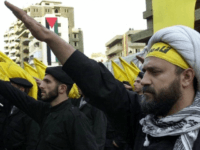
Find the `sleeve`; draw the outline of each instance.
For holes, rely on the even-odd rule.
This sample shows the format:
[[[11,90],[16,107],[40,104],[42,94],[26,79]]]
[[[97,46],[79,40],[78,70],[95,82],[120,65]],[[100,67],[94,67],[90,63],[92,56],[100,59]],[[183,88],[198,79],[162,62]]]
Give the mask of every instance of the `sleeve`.
[[[113,126],[119,133],[122,137],[126,139],[130,124],[130,101],[128,93],[122,83],[116,80],[109,70],[101,63],[97,63],[97,62],[86,57],[85,55],[78,51],[75,51],[65,63],[63,69],[77,84],[83,92],[85,96],[89,98],[89,103],[103,111],[110,119]]]
[[[65,126],[67,127],[66,129],[68,133],[72,149],[75,150],[98,150],[95,137],[93,134],[92,129],[86,117],[82,114],[81,113],[78,109],[74,107],[72,111],[73,115],[72,115],[66,120],[70,120],[71,121],[67,121]]]
[[[34,119],[37,123],[41,124],[46,111],[47,111],[48,107],[48,105],[46,105],[42,102],[38,101],[33,98],[29,96],[25,93],[14,87],[8,82],[0,80],[0,95],[1,95],[10,102],[24,112],[29,116]]]
[[[97,109],[93,107],[93,113],[94,123],[93,130],[96,140],[97,146],[99,150],[104,150],[105,143],[106,139],[106,135],[107,123],[107,119],[105,115],[102,111]]]
[[[27,116],[27,118],[25,122],[26,138],[26,150],[35,150],[37,145],[39,133],[40,128],[39,126],[34,120]]]

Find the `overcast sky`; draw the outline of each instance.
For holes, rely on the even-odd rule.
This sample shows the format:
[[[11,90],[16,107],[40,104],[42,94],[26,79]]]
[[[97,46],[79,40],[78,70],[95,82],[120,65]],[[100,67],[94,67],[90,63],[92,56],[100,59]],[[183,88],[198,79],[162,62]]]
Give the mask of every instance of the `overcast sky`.
[[[111,39],[116,35],[122,35],[131,28],[133,28],[136,30],[146,29],[146,20],[143,19],[143,13],[146,9],[145,0],[86,0],[60,0],[64,6],[69,6],[74,7],[75,23],[75,28],[80,28],[83,30],[84,42],[84,50],[86,55],[90,57],[90,54],[100,52],[105,53],[106,48],[104,44]],[[4,4],[4,1],[1,1],[0,8],[1,21],[0,40],[0,50],[2,51],[4,48],[4,43],[3,36],[5,32],[10,27],[11,23],[16,21],[16,19],[10,11],[6,7]],[[21,8],[29,6],[33,4],[41,2],[43,0],[7,0]]]

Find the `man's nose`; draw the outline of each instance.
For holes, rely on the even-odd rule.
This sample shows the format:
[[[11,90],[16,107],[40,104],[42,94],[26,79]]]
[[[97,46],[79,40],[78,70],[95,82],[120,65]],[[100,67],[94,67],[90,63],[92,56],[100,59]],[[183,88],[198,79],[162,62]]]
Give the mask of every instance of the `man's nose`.
[[[141,83],[143,86],[146,85],[150,85],[151,84],[151,80],[150,76],[146,71],[141,81]]]

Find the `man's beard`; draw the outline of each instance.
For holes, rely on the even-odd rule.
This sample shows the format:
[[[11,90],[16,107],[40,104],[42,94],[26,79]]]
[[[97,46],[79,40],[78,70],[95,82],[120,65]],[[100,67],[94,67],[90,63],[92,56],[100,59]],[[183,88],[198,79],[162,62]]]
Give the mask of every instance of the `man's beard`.
[[[151,94],[152,96],[153,97],[148,97],[150,96],[144,94],[141,104],[141,106],[143,113],[148,114],[152,114],[156,116],[166,116],[174,105],[180,98],[182,95],[180,88],[180,80],[181,79],[177,78],[170,84],[168,88],[161,88],[157,94],[153,87],[148,86],[144,86],[143,88],[143,92],[145,93],[146,92]]]
[[[49,102],[49,103],[53,101],[54,99],[58,97],[58,86],[56,86],[54,90],[50,91],[47,96],[47,97],[41,99],[45,102]]]

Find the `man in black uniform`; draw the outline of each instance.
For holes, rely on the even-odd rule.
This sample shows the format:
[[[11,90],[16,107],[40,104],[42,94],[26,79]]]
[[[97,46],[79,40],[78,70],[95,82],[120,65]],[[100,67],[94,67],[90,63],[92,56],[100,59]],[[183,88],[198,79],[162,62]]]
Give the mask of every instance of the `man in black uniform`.
[[[9,83],[4,81],[0,81],[0,94],[19,108],[27,114],[32,118],[40,125],[41,129],[39,135],[38,142],[36,148],[38,150],[49,150],[53,149],[72,150],[97,150],[96,141],[91,128],[86,117],[76,108],[72,106],[71,101],[67,96],[72,86],[73,82],[71,78],[59,67],[51,67],[46,69],[46,74],[40,86],[42,92],[41,97],[44,102],[40,101],[37,101],[14,87]]]
[[[170,150],[199,149],[200,133],[198,137],[200,125],[200,93],[197,89],[197,80],[200,82],[200,74],[197,62],[199,63],[199,47],[200,35],[195,31],[187,27],[179,26],[172,27],[158,31],[152,38],[148,45],[149,55],[145,60],[143,69],[145,73],[141,83],[144,85],[143,91],[145,96],[141,106],[138,101],[138,94],[130,93],[125,89],[122,83],[117,81],[104,65],[91,60],[61,39],[55,34],[47,29],[30,17],[22,10],[14,6],[7,2],[5,2],[17,17],[24,22],[26,26],[37,39],[46,42],[63,65],[63,70],[68,73],[82,90],[86,97],[90,99],[89,103],[102,110],[108,115],[112,124],[118,131],[122,138],[131,141],[132,148],[136,150],[158,150],[165,149]],[[130,108],[130,101],[135,102]],[[171,45],[165,43],[168,41]],[[200,83],[198,87],[200,89]]]
[[[10,113],[10,115],[6,118],[6,122],[4,126],[4,132],[3,136],[4,140],[4,145],[6,149],[7,150],[35,150],[37,143],[39,131],[40,130],[39,126],[36,122],[15,106],[14,105]],[[10,81],[12,85],[21,91],[27,94],[32,86],[33,86],[28,80],[21,78],[10,78]]]
[[[82,96],[78,99],[74,99],[72,100],[72,104],[74,104],[74,106],[78,107],[80,111],[84,113],[87,117],[89,120],[91,126],[93,130],[95,136],[98,149],[99,150],[104,150],[105,143],[106,139],[106,132],[107,120],[105,115],[102,111],[87,103],[86,100],[87,99],[84,95],[79,87],[78,86],[79,94]]]

